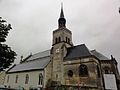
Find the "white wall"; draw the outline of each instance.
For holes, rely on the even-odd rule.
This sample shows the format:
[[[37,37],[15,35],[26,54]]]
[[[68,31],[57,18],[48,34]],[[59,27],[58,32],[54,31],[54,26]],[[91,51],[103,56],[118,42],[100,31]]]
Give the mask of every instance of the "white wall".
[[[29,87],[35,87],[40,86],[42,85],[38,85],[39,79],[39,75],[41,72],[43,76],[44,75],[43,72],[45,71],[41,70],[38,70],[40,71],[34,71],[24,72],[14,73],[8,74],[6,75],[4,84],[11,87],[11,88],[15,88],[19,86],[21,86],[28,90],[29,90]],[[28,84],[25,84],[25,79],[27,73],[29,76],[29,80]],[[15,83],[16,77],[17,74],[18,76],[18,83]],[[9,74],[9,81],[7,84],[7,78]],[[44,79],[44,76],[43,77]]]

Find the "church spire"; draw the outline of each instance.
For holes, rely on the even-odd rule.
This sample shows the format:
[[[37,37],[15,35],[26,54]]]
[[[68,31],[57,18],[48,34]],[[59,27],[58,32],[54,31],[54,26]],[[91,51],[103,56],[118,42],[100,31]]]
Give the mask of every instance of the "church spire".
[[[59,28],[64,27],[65,27],[66,21],[66,19],[64,17],[63,7],[63,3],[61,3],[61,7],[60,18],[58,20]]]
[[[63,3],[61,3],[61,9],[60,18],[64,18],[63,6]]]

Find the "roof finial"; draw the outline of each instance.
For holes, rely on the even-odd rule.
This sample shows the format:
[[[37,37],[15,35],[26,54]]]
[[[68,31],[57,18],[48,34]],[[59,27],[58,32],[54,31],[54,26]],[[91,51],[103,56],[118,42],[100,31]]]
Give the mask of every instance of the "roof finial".
[[[63,1],[61,4],[61,9],[60,18],[64,18],[63,6]]]

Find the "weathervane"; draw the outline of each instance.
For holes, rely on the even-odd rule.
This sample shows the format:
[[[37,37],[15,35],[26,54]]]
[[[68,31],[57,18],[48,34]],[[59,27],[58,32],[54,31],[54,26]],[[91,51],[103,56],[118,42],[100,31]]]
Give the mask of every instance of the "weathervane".
[[[119,8],[119,14],[120,12],[120,6]]]

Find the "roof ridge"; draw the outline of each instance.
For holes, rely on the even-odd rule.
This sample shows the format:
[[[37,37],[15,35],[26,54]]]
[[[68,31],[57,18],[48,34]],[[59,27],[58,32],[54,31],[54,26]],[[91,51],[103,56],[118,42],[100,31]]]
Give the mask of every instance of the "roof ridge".
[[[87,46],[84,44],[80,44],[75,46],[80,46],[84,45]]]
[[[70,47],[67,48],[73,48],[79,46],[83,46],[81,45],[87,46],[84,44],[80,44],[78,45],[77,45]]]
[[[32,60],[26,61],[27,62],[36,61],[37,59],[41,59],[46,58],[51,56],[44,56],[46,57],[42,57],[36,58]]]
[[[43,51],[33,54],[32,56],[37,54],[40,53],[48,51],[50,51],[50,49]]]
[[[101,58],[107,58],[105,59],[109,60],[109,58],[100,52],[95,49],[93,50],[90,51],[90,52],[97,57],[98,57],[98,55],[104,56]],[[95,55],[95,53],[96,53],[96,54]],[[99,58],[100,58],[100,57],[99,56]]]

